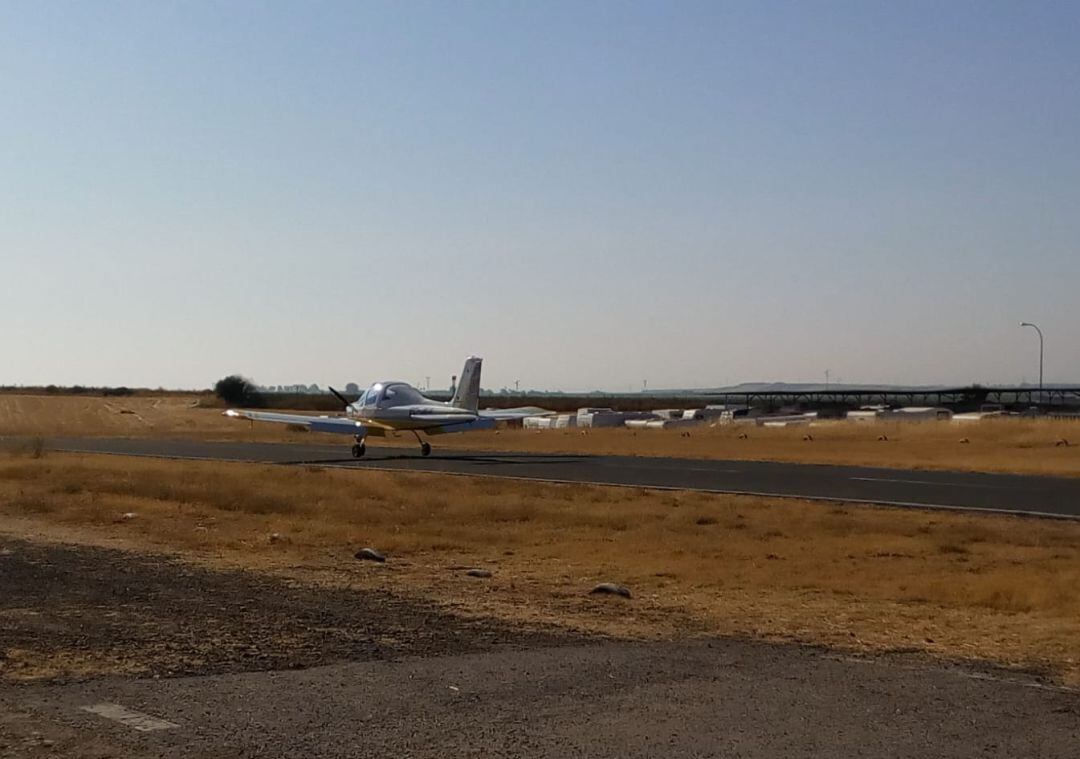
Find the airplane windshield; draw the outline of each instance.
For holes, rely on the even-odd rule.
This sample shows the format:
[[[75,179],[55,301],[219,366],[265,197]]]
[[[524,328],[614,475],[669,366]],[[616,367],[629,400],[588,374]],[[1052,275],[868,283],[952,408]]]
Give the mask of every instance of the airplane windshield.
[[[370,407],[376,405],[379,399],[382,389],[382,384],[374,384],[365,393],[362,399],[362,405]]]

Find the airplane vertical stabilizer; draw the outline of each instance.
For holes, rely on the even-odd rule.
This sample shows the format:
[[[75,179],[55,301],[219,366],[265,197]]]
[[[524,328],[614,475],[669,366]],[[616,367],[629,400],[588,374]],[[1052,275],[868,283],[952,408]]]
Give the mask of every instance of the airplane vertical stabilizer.
[[[452,406],[474,412],[478,411],[482,357],[470,356],[466,360],[455,392],[451,401]]]

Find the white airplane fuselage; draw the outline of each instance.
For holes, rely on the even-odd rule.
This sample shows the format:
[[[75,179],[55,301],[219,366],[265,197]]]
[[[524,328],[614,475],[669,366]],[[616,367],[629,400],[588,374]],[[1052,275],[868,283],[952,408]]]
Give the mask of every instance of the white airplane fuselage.
[[[449,425],[456,426],[480,420],[477,412],[424,397],[418,390],[405,382],[389,381],[374,383],[358,400],[347,407],[346,416],[363,424],[376,434],[375,430],[435,430]]]

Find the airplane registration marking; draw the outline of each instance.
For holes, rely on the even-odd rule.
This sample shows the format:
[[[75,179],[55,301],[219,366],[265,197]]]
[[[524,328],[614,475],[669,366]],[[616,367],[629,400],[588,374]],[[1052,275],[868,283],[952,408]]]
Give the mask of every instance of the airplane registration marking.
[[[101,703],[95,705],[79,707],[84,711],[116,721],[140,732],[149,732],[166,729],[179,728],[178,724],[136,711],[128,709],[121,705],[113,703]]]

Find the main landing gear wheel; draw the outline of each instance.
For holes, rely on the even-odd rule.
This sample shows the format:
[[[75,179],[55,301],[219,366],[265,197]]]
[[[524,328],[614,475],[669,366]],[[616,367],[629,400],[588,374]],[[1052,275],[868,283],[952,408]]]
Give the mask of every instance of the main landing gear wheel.
[[[352,454],[353,458],[358,459],[363,457],[366,451],[366,447],[364,443],[355,444],[352,448]]]

